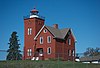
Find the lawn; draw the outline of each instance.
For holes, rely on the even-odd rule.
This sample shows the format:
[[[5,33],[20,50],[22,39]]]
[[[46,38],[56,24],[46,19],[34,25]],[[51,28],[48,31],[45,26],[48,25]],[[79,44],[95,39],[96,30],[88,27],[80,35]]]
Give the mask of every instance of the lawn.
[[[36,61],[24,60],[20,61],[22,60],[18,61],[0,61],[0,68],[100,68],[100,64],[86,64],[74,62],[64,61]]]

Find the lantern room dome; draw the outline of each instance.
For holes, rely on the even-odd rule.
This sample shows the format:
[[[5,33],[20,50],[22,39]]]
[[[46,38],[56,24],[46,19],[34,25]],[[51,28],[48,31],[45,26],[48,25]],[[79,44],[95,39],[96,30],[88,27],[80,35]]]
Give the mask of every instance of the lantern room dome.
[[[35,7],[34,9],[29,12],[33,13],[38,13],[39,12]]]
[[[39,14],[38,15],[39,11],[38,10],[37,11],[35,7],[34,9],[30,11],[30,18],[38,17],[36,18],[40,17],[38,16]]]

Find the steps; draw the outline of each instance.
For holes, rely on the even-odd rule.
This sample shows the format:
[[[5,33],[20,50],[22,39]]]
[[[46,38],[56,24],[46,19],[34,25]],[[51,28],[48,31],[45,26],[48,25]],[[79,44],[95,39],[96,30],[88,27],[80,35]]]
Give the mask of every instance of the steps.
[[[30,60],[39,60],[39,57],[34,57]]]

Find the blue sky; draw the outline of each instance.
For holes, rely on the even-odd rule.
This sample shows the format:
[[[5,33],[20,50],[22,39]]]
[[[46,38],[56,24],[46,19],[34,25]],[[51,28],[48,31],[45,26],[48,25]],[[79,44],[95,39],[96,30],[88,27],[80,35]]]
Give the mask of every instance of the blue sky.
[[[81,53],[85,51],[87,47],[91,47],[95,48],[96,47],[100,47],[100,36],[99,38],[100,32],[100,0],[0,0],[0,50],[7,50],[9,46],[8,44],[10,36],[13,31],[17,31],[20,41],[19,43],[21,44],[21,50],[23,50],[24,42],[24,23],[23,16],[29,15],[30,9],[31,11],[34,7],[34,6],[39,10],[40,14],[41,15],[45,17],[45,24],[49,26],[51,26],[56,23],[59,25],[59,28],[72,28],[77,41],[76,46],[76,51],[77,53]]]

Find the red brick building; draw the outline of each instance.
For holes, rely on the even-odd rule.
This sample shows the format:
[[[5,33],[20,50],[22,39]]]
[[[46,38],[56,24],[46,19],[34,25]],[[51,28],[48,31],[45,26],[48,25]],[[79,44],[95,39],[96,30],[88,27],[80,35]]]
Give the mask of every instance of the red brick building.
[[[39,13],[38,10],[34,9],[35,10],[30,11],[30,15],[29,17],[25,17],[24,20],[24,59],[39,60],[47,60],[51,58],[55,59],[57,58],[61,58],[63,60],[74,60],[75,56],[75,38],[74,36],[71,28],[67,28],[61,29],[58,28],[58,24],[54,24],[53,27],[49,26],[47,26],[44,24],[45,20],[44,17],[41,16],[37,13]]]

